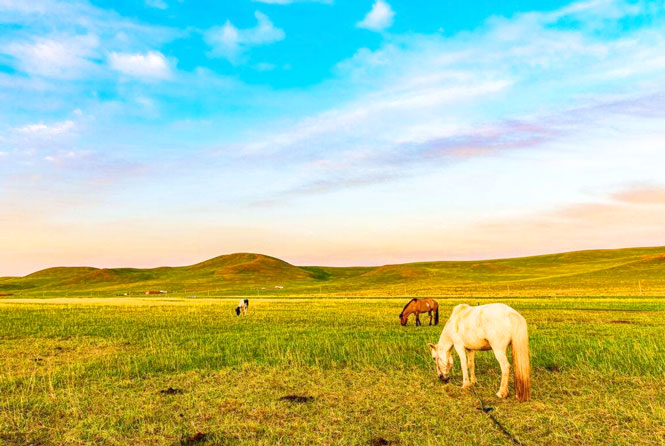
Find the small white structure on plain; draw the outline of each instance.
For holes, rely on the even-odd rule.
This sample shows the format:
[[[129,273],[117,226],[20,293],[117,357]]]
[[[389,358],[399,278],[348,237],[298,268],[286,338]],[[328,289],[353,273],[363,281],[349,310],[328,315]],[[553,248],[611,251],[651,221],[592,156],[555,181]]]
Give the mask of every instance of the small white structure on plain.
[[[280,285],[278,285],[273,288],[277,289],[283,289],[284,287]]]

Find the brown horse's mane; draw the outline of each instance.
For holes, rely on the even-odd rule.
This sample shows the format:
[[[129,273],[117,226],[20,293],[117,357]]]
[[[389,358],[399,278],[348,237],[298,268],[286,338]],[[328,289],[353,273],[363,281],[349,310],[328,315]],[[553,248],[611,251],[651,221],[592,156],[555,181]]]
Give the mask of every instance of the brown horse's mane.
[[[406,309],[413,301],[417,301],[419,299],[415,298],[412,298],[403,308],[401,314],[400,312],[400,316],[401,318],[403,314]]]

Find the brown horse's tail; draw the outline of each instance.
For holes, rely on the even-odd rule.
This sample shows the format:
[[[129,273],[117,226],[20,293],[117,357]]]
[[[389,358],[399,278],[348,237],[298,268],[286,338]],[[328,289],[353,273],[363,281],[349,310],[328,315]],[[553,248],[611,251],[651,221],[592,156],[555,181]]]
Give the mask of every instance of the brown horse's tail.
[[[438,325],[439,323],[439,307],[437,302],[435,312],[435,325]]]
[[[528,333],[526,322],[522,316],[512,318],[514,321],[512,336],[512,351],[515,385],[515,389],[517,398],[521,403],[530,399],[530,373],[531,369],[530,365]]]

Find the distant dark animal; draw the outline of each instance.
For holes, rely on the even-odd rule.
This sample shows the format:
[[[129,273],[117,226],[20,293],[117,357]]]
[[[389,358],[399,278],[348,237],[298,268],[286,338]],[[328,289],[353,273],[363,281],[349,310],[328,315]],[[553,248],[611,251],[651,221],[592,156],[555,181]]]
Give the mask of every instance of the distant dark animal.
[[[399,317],[402,326],[406,325],[408,321],[408,317],[415,312],[416,326],[420,326],[421,324],[419,317],[419,313],[426,313],[429,315],[430,319],[429,325],[432,325],[433,315],[434,317],[434,325],[438,325],[439,321],[439,310],[437,301],[428,298],[426,299],[421,299],[413,298],[405,305]]]
[[[235,307],[235,312],[237,316],[241,315],[245,316],[247,315],[247,311],[249,304],[249,300],[247,299],[242,299],[236,308]]]

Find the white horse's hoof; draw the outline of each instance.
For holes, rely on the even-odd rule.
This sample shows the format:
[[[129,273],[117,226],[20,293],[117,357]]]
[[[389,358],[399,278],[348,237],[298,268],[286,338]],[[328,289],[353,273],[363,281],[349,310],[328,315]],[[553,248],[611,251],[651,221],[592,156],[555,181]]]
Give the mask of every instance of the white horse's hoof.
[[[506,398],[508,396],[508,392],[503,393],[500,391],[496,393],[497,397],[502,398]]]

